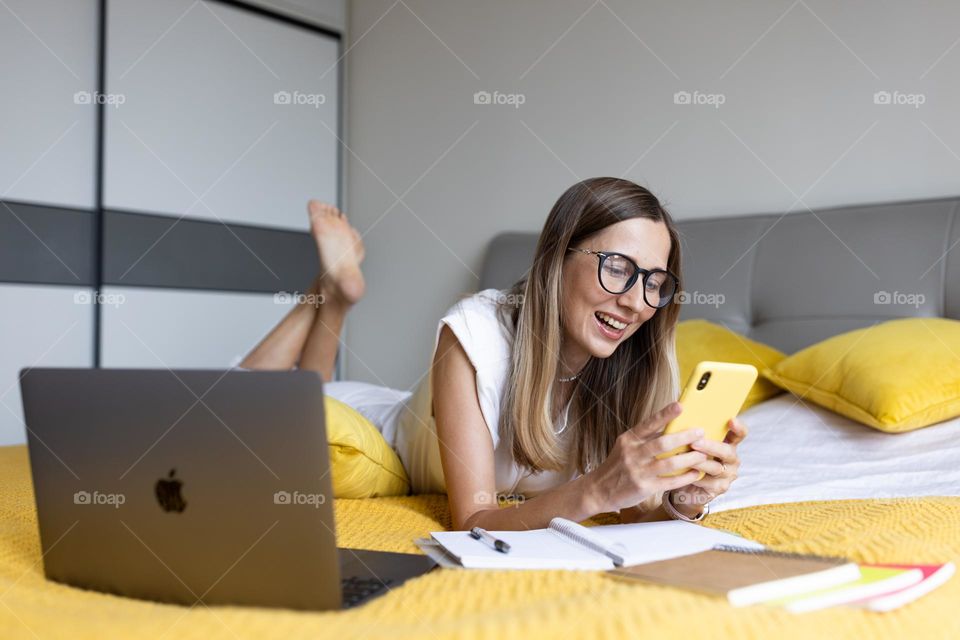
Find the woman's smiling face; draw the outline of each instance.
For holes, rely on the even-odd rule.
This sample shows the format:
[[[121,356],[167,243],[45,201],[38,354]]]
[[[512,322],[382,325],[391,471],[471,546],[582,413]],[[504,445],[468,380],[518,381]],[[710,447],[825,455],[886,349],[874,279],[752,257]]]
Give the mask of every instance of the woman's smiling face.
[[[644,302],[642,277],[626,292],[618,295],[609,293],[601,285],[598,279],[598,256],[570,251],[565,259],[562,276],[561,307],[561,323],[563,334],[562,361],[575,372],[591,357],[607,358],[643,324],[657,312]],[[603,229],[574,248],[596,251],[621,253],[629,257],[643,269],[666,269],[671,245],[669,232],[665,223],[647,218],[638,217],[621,221]]]

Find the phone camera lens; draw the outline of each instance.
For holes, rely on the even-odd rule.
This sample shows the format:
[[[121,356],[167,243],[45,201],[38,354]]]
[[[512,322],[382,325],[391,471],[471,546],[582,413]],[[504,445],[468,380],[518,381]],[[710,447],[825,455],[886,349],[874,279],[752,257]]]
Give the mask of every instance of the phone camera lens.
[[[704,373],[699,381],[697,386],[697,390],[702,390],[706,386],[711,375],[710,371]]]

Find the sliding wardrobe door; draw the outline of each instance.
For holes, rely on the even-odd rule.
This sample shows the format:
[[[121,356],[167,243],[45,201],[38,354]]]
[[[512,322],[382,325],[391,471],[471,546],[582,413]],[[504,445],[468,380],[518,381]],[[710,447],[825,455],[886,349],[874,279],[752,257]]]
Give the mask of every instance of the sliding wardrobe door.
[[[115,304],[102,304],[101,362],[103,366],[222,367],[254,345],[287,310],[290,298],[275,293],[305,291],[317,271],[316,249],[307,229],[306,203],[311,197],[339,204],[339,37],[333,33],[229,3],[182,0],[108,0],[106,92],[116,98],[105,119],[103,281]]]
[[[103,344],[102,357],[106,365],[119,367],[180,368],[203,367],[224,368],[238,363],[245,351],[262,337],[262,329],[277,323],[292,305],[287,297],[246,293],[139,288],[118,288],[106,287],[103,332],[111,338]],[[119,302],[112,307],[108,304],[112,299]]]
[[[0,309],[5,310],[0,316],[0,377],[0,446],[24,443],[26,438],[26,428],[24,424],[18,376],[19,371],[26,368],[58,366],[91,366],[93,325],[90,303],[91,290],[79,287],[46,285],[42,286],[0,283]]]
[[[0,78],[3,82],[0,109],[0,269],[0,445],[24,443],[26,437],[17,372],[34,366],[90,366],[93,361],[93,324],[92,289],[95,279],[95,170],[96,108],[92,97],[97,84],[98,1],[94,0],[4,0],[0,8]]]
[[[39,203],[90,210],[94,207],[96,114],[93,96],[97,86],[98,0],[3,0],[0,10],[0,77],[2,81],[0,116],[3,124],[0,136],[0,199]]]

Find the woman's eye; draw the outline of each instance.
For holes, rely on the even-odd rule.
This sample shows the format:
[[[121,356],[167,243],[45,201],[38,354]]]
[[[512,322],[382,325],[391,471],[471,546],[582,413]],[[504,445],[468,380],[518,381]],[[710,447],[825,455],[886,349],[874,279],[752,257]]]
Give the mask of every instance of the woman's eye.
[[[606,269],[607,273],[615,277],[627,277],[627,271],[623,268],[612,266]]]

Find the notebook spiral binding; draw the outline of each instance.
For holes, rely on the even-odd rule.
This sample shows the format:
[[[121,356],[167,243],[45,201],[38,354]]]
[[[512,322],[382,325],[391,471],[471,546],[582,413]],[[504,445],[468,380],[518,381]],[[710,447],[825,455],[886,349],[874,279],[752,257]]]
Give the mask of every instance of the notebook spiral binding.
[[[829,556],[772,550],[774,549],[758,549],[733,545],[715,545],[712,550],[727,552],[755,555],[760,555],[785,558],[793,558],[815,560],[834,563],[839,562],[848,562],[848,559],[837,556]]]
[[[550,527],[570,540],[595,552],[606,554],[612,553],[616,554],[621,551],[620,545],[613,545],[609,548],[604,544],[583,535],[574,527],[569,526],[565,523],[557,523],[551,522]]]

